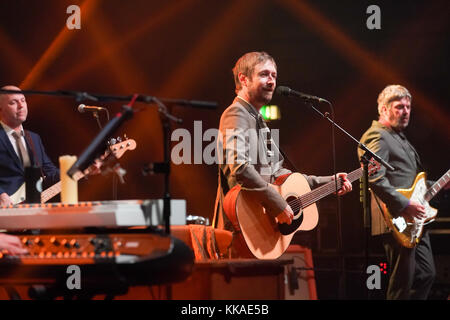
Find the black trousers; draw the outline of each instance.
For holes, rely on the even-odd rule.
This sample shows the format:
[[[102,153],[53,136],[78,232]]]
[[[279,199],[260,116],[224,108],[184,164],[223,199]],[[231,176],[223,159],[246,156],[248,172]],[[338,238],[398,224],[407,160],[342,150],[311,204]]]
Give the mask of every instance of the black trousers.
[[[390,272],[389,282],[387,290],[387,300],[426,300],[428,296],[436,275],[436,272],[428,230],[424,230],[422,238],[415,248],[407,248],[400,245],[391,233],[382,235],[383,245],[387,256],[388,266]]]

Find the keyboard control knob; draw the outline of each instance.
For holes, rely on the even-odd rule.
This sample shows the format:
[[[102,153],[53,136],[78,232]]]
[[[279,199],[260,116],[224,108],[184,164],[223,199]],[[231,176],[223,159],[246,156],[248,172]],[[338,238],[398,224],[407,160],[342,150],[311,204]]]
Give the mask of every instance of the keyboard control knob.
[[[70,246],[74,248],[80,248],[80,245],[76,239],[72,239],[70,242]]]
[[[58,246],[62,244],[61,243],[56,237],[52,236],[50,239],[50,241],[54,246]]]
[[[43,246],[44,245],[43,241],[39,238],[41,237],[37,237],[34,239],[34,243],[39,246]]]

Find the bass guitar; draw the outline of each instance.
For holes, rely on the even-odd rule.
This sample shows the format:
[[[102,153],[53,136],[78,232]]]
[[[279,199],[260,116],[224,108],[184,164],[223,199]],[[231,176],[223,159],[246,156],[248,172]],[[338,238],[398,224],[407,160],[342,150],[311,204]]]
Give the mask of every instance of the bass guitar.
[[[136,141],[132,139],[128,139],[111,145],[106,152],[102,155],[100,159],[100,163],[106,162],[109,158],[113,156],[117,159],[121,157],[127,150],[134,150],[136,147]],[[61,182],[57,182],[57,183],[43,191],[41,194],[41,204],[46,202],[61,192]],[[25,184],[24,182],[14,194],[10,196],[11,201],[15,204],[22,203],[25,199]],[[89,174],[93,170],[92,166],[83,172],[78,172],[73,175],[73,179],[77,181]]]

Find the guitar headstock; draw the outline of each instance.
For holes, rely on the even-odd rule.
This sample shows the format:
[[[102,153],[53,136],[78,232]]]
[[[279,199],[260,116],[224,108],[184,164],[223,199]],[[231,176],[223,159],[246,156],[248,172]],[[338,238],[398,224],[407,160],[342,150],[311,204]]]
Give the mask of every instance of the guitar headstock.
[[[371,158],[368,164],[368,175],[370,176],[374,175],[377,171],[379,171],[381,167],[380,163],[375,160],[373,159],[375,158]]]
[[[108,142],[109,146],[105,153],[95,160],[95,162],[90,167],[86,169],[83,173],[79,172],[80,175],[78,179],[79,179],[85,176],[93,174],[97,174],[101,172],[101,167],[107,166],[112,162],[118,159],[128,150],[134,150],[137,145],[135,140],[126,138],[123,142],[121,138],[112,139]]]
[[[119,158],[128,150],[133,150],[136,148],[136,144],[135,140],[131,139],[127,139],[123,141],[121,141],[111,145],[109,148],[110,152],[118,159]]]

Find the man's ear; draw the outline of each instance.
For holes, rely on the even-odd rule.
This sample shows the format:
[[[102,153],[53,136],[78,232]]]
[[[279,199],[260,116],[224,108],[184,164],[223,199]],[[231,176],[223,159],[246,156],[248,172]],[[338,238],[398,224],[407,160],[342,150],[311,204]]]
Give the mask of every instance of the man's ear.
[[[247,82],[248,80],[247,76],[242,73],[239,73],[238,76],[238,78],[240,82],[242,87],[247,86]]]
[[[388,108],[386,104],[384,104],[383,106],[382,104],[381,111],[381,116],[385,116],[387,114]]]

